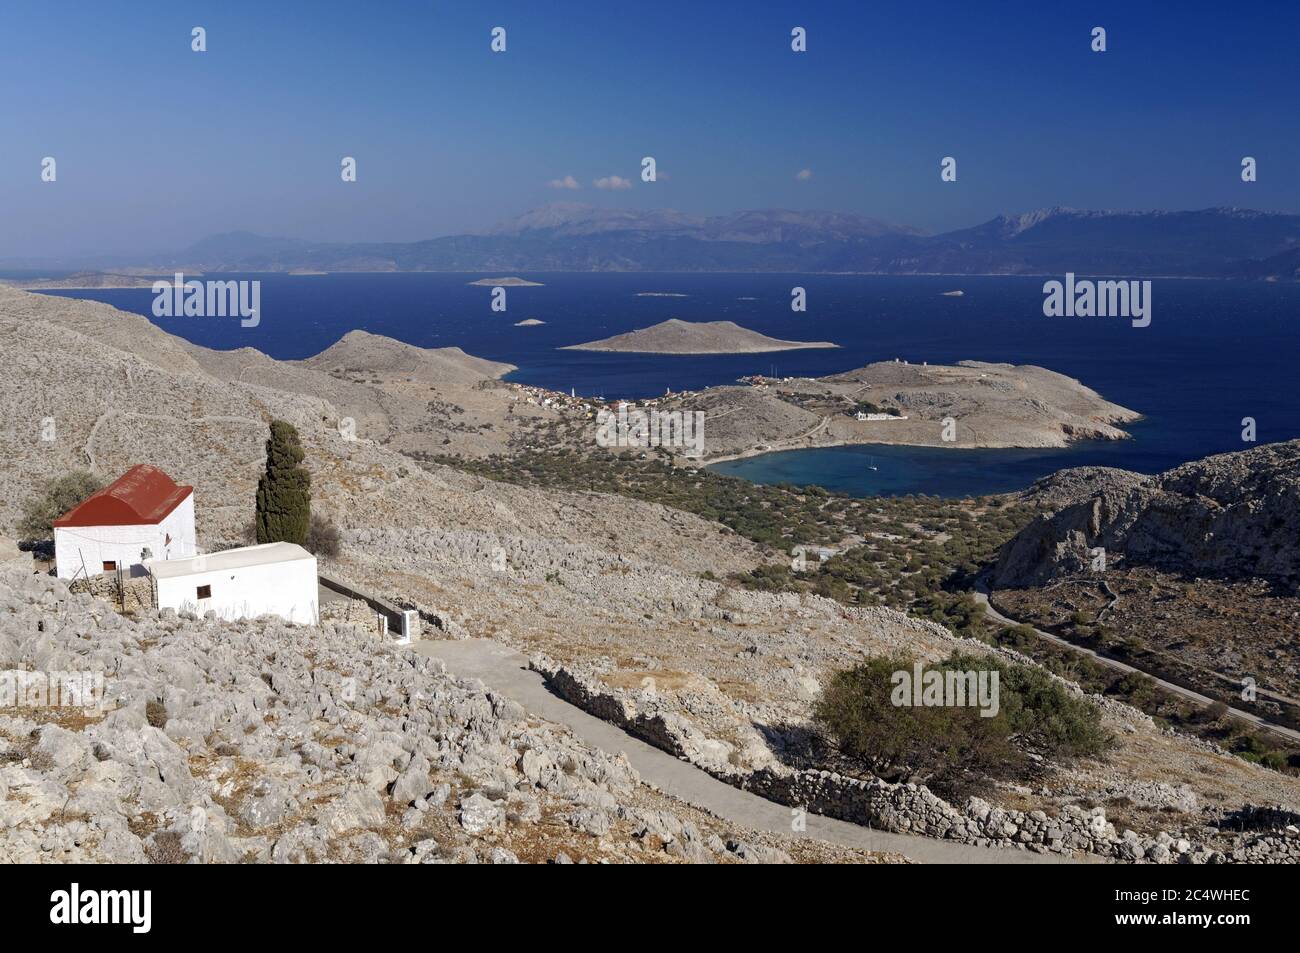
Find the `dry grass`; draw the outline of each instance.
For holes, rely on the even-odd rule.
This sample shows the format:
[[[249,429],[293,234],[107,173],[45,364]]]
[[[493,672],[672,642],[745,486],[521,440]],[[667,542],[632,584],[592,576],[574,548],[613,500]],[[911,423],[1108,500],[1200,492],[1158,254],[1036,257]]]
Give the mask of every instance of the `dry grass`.
[[[694,674],[669,670],[653,669],[621,668],[601,676],[601,680],[612,688],[633,691],[639,691],[652,684],[657,692],[681,690],[700,687],[702,680]]]
[[[184,864],[189,862],[190,858],[183,850],[181,846],[181,835],[174,831],[167,830],[156,833],[151,840],[145,842],[145,853],[151,864]]]
[[[9,706],[0,708],[0,717],[7,717],[34,722],[39,726],[53,724],[73,732],[80,732],[90,725],[95,724],[102,720],[109,712],[95,708],[83,708],[68,706],[51,706],[41,707]]]

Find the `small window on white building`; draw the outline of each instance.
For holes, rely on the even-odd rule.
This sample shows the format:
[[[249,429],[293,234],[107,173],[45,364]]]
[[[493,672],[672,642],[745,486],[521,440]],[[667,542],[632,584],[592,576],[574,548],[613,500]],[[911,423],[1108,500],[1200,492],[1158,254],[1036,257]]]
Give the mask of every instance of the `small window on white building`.
[[[196,598],[200,600],[209,599],[211,598],[211,585],[202,585],[196,587]]]
[[[105,572],[111,572],[116,571],[117,567],[116,561],[103,561],[102,566],[102,570]]]

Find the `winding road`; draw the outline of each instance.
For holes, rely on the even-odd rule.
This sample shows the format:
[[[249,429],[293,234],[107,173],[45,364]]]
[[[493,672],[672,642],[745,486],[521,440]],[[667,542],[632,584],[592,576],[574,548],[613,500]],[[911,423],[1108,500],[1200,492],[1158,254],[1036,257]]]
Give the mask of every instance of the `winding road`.
[[[1209,697],[1097,652],[1092,649],[1078,645],[1052,633],[1029,626],[1039,636],[1057,645],[1088,656],[1098,663],[1117,671],[1139,674],[1151,679],[1163,689],[1190,701],[1205,705],[1219,704],[1221,700]],[[1272,732],[1289,740],[1300,742],[1300,731],[1268,721],[1252,713],[1228,706],[1227,713],[1264,730]],[[976,581],[972,595],[992,621],[1009,626],[1028,625],[1003,615],[989,602],[989,590],[983,578]]]
[[[441,660],[452,675],[477,680],[517,702],[533,715],[567,727],[580,739],[611,754],[623,753],[645,782],[717,817],[750,828],[791,836],[791,809],[725,783],[700,769],[638,739],[550,693],[539,673],[528,669],[526,657],[491,639],[456,640],[421,640],[411,646],[416,653]],[[1096,858],[1070,858],[1015,849],[984,848],[919,836],[889,833],[809,813],[804,836],[848,847],[880,852],[896,852],[921,863],[975,863],[979,864],[1072,863]]]

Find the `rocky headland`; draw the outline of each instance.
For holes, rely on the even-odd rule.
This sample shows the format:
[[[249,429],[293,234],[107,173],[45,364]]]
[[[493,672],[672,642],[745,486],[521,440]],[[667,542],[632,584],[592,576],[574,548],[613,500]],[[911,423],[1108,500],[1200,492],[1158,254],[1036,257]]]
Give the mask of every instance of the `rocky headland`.
[[[174,274],[156,275],[137,273],[78,272],[70,275],[32,279],[7,279],[0,282],[11,287],[27,290],[79,290],[152,288],[156,281],[174,282]],[[199,277],[201,273],[186,273],[189,278]]]
[[[963,361],[956,365],[911,364],[900,361],[885,361],[821,378],[750,378],[743,384],[714,387],[656,402],[662,408],[705,412],[704,460],[713,462],[780,450],[872,443],[953,448],[1064,447],[1079,439],[1123,440],[1128,436],[1121,426],[1138,419],[1141,414],[1109,401],[1076,379],[1036,366]]]
[[[1041,586],[1065,575],[1090,571],[1096,549],[1104,549],[1109,567],[1149,566],[1193,576],[1266,577],[1293,589],[1300,580],[1300,440],[1205,458],[1150,477],[1121,471],[1064,472],[1046,480],[1042,488],[1063,507],[1031,524],[1005,546],[992,575],[995,585],[1006,587]],[[1076,500],[1054,493],[1064,485],[1072,485]]]

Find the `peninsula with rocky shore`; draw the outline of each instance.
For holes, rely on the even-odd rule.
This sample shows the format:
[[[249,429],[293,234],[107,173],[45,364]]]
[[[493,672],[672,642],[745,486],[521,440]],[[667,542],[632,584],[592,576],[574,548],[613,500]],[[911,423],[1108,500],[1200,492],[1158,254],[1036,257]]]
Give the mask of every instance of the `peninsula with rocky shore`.
[[[160,280],[172,282],[174,275],[156,276],[151,274],[95,272],[85,271],[62,276],[6,280],[0,283],[15,288],[26,290],[87,290],[152,288],[155,282]],[[201,273],[188,272],[186,277],[199,277]]]
[[[1083,439],[1120,440],[1129,438],[1122,426],[1140,418],[1140,413],[1109,401],[1076,379],[1037,366],[964,361],[954,365],[913,364],[898,360],[878,362],[853,370],[818,378],[749,376],[737,383],[669,396],[656,402],[660,410],[702,411],[705,415],[704,462],[718,462],[783,450],[863,444],[888,444],[950,448],[1062,448]]]

